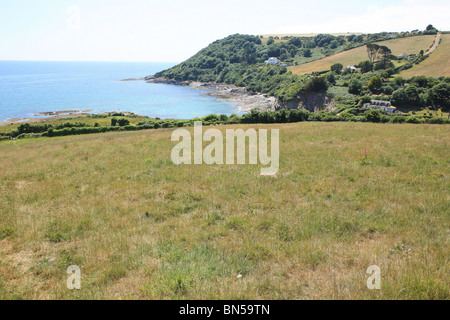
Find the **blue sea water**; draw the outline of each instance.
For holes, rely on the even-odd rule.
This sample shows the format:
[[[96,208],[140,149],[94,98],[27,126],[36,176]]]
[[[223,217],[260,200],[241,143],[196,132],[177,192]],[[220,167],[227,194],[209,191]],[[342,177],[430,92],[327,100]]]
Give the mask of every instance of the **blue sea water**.
[[[114,62],[46,62],[24,61],[0,61],[0,121],[11,118],[20,118],[35,117],[41,112],[73,110],[88,110],[92,113],[100,113],[106,111],[128,111],[143,115],[162,118],[185,119],[203,116],[213,113],[218,114],[227,114],[238,113],[237,107],[231,103],[204,94],[204,90],[196,90],[180,86],[160,84],[149,84],[144,81],[117,81],[124,79],[144,77],[171,67],[175,63],[136,63]]]

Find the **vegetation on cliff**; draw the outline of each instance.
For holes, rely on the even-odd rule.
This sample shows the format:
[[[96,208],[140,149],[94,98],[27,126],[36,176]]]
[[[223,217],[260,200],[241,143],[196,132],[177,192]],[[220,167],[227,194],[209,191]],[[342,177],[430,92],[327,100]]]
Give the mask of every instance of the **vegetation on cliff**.
[[[276,40],[272,37],[267,40],[257,36],[235,34],[211,44],[186,61],[174,67],[156,74],[155,76],[178,81],[192,81],[226,83],[246,88],[249,92],[260,92],[277,98],[282,105],[299,100],[299,95],[307,93],[324,93],[335,99],[338,108],[352,108],[372,99],[392,100],[395,106],[400,107],[407,111],[425,109],[447,111],[450,107],[450,78],[414,77],[410,79],[395,78],[394,75],[404,69],[404,64],[398,62],[400,58],[392,55],[391,48],[373,43],[385,39],[386,34],[337,36],[320,34],[314,37],[291,37]],[[327,50],[341,51],[367,44],[367,60],[361,62],[354,68],[347,68],[341,64],[337,63],[329,67],[331,71],[306,75],[295,75],[285,67],[296,63],[308,49],[312,53]],[[419,63],[428,57],[421,52],[407,63]],[[282,62],[278,64],[264,63],[270,57],[276,57]],[[413,32],[407,36],[423,35],[421,32]],[[407,35],[399,34],[395,36],[402,38]]]

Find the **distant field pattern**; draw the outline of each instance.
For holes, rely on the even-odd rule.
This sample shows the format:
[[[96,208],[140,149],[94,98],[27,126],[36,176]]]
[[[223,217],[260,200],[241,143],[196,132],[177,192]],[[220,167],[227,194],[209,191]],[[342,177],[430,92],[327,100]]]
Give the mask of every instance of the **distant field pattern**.
[[[297,66],[290,67],[289,69],[295,74],[301,75],[311,73],[317,71],[322,71],[329,70],[332,65],[336,63],[340,63],[346,66],[351,64],[355,65],[364,60],[368,60],[366,46],[362,46],[351,50],[345,51],[323,59]],[[422,50],[426,51],[432,44],[435,37],[434,35],[427,35],[421,36],[389,40],[376,43],[389,47],[394,55],[399,55],[403,53],[409,54],[418,53]],[[439,48],[434,52],[438,52]]]

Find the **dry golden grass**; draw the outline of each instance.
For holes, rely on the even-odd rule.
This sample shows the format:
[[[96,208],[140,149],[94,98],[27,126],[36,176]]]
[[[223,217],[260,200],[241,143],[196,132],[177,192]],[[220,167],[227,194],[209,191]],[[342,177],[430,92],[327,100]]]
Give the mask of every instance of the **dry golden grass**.
[[[431,53],[430,57],[418,65],[401,73],[400,76],[405,77],[409,77],[421,75],[436,77],[445,76],[450,77],[450,34],[443,34],[442,37],[442,41],[433,53]]]
[[[172,129],[21,140],[0,142],[0,298],[60,299],[158,299],[257,299],[261,298],[276,299],[449,299],[449,159],[450,127],[437,125],[399,125],[360,123],[300,123],[294,124],[239,126],[220,126],[221,130],[240,127],[280,128],[280,170],[276,177],[260,177],[260,166],[244,165],[239,166],[173,165],[170,159]],[[382,289],[373,291],[366,289],[367,267],[374,264],[381,266]],[[81,290],[71,291],[66,288],[67,266],[80,265],[82,277]]]
[[[287,68],[294,73],[301,75],[319,71],[329,70],[333,64],[340,63],[346,66],[351,64],[355,65],[363,61],[368,59],[366,46],[362,46],[351,50],[345,51],[329,57],[300,65]],[[389,40],[377,43],[377,44],[386,46],[390,48],[395,56],[404,53],[411,54],[415,53],[418,54],[422,50],[426,51],[432,44],[436,36],[430,35],[420,36]]]

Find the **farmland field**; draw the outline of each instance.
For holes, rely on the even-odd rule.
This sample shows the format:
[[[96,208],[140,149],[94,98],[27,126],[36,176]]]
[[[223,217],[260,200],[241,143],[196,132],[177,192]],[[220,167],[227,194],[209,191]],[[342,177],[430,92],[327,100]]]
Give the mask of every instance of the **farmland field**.
[[[322,71],[329,70],[332,65],[336,63],[340,63],[346,66],[351,64],[355,65],[360,62],[368,59],[366,46],[362,46],[357,48],[342,52],[323,59],[291,67],[288,69],[295,74],[301,75],[318,71]],[[432,35],[427,35],[425,36],[419,36],[397,39],[389,40],[381,42],[377,42],[378,45],[383,45],[389,47],[392,51],[394,55],[399,55],[403,53],[411,54],[415,53],[418,54],[422,50],[426,51],[431,45],[436,36]]]
[[[450,46],[450,34],[444,34],[441,41],[440,45],[436,49],[430,56],[430,57],[418,65],[401,73],[400,76],[405,77],[410,77],[418,75],[423,75],[435,77],[446,76],[450,76],[450,66],[449,62]]]
[[[349,123],[309,123],[221,126],[217,128],[280,128],[280,170],[275,177],[261,177],[259,165],[174,165],[169,158],[173,145],[170,129],[3,141],[0,145],[0,299],[82,299],[157,299],[326,299],[449,299],[449,265],[448,259],[449,205],[450,126],[439,125]],[[82,279],[81,290],[66,289],[67,268],[70,264],[80,266]],[[381,268],[382,290],[368,290],[366,269],[373,264]]]

